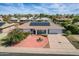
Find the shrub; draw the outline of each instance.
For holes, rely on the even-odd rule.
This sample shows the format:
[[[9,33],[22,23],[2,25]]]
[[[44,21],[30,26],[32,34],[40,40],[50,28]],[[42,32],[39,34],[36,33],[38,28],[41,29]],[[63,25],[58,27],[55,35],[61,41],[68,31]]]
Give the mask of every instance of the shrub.
[[[70,35],[71,33],[72,35],[71,31],[67,30],[65,33],[66,36]]]
[[[13,31],[9,33],[7,37],[4,39],[1,40],[3,41],[2,45],[9,46],[10,46],[19,42],[25,38],[25,37],[29,35],[29,33],[25,33],[21,31],[19,30],[21,29],[14,29]]]

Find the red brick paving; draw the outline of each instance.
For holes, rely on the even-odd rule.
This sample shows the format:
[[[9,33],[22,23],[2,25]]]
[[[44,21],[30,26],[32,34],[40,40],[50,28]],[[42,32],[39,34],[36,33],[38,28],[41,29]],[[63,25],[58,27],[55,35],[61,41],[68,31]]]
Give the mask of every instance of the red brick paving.
[[[28,47],[39,48],[43,48],[48,42],[48,38],[40,35],[29,35],[28,37],[23,40],[19,43],[13,46],[16,47]],[[37,42],[38,37],[39,38],[40,38],[44,39],[40,42]]]

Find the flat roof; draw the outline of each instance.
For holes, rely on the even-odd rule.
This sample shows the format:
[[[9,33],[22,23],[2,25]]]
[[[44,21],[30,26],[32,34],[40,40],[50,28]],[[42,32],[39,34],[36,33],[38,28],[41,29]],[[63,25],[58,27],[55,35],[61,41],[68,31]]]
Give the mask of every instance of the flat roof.
[[[34,29],[39,30],[37,29],[44,30],[47,29],[45,30],[52,29],[64,29],[64,27],[62,27],[56,24],[50,22],[50,26],[30,26],[30,22],[26,23],[25,23],[19,26],[18,27],[18,28],[23,29]]]
[[[41,17],[43,18],[38,18],[35,20],[47,20],[48,21],[52,19],[45,17]]]
[[[18,18],[12,17],[11,16],[10,20],[18,20]]]
[[[20,20],[27,20],[27,17],[21,17]]]

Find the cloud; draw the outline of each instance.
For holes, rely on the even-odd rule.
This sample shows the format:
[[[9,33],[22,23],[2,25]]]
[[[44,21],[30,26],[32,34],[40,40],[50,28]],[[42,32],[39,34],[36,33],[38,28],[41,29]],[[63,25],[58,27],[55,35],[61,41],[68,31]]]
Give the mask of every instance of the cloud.
[[[19,13],[23,14],[30,13],[43,13],[54,14],[58,13],[59,14],[73,14],[71,13],[75,14],[79,14],[79,6],[78,8],[79,4],[77,2],[76,4],[74,3],[69,4],[71,3],[64,3],[66,4],[58,3],[60,4],[56,3],[32,3],[34,4],[30,3],[3,3],[5,4],[1,3],[0,6],[0,14],[12,14]]]

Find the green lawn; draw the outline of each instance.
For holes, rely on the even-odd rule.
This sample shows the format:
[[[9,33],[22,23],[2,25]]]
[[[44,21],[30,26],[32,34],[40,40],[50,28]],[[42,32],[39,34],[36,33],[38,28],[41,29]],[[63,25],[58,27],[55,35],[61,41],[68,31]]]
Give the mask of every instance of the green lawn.
[[[67,36],[68,40],[72,43],[70,44],[73,44],[74,47],[78,49],[79,49],[79,35],[71,35]]]

